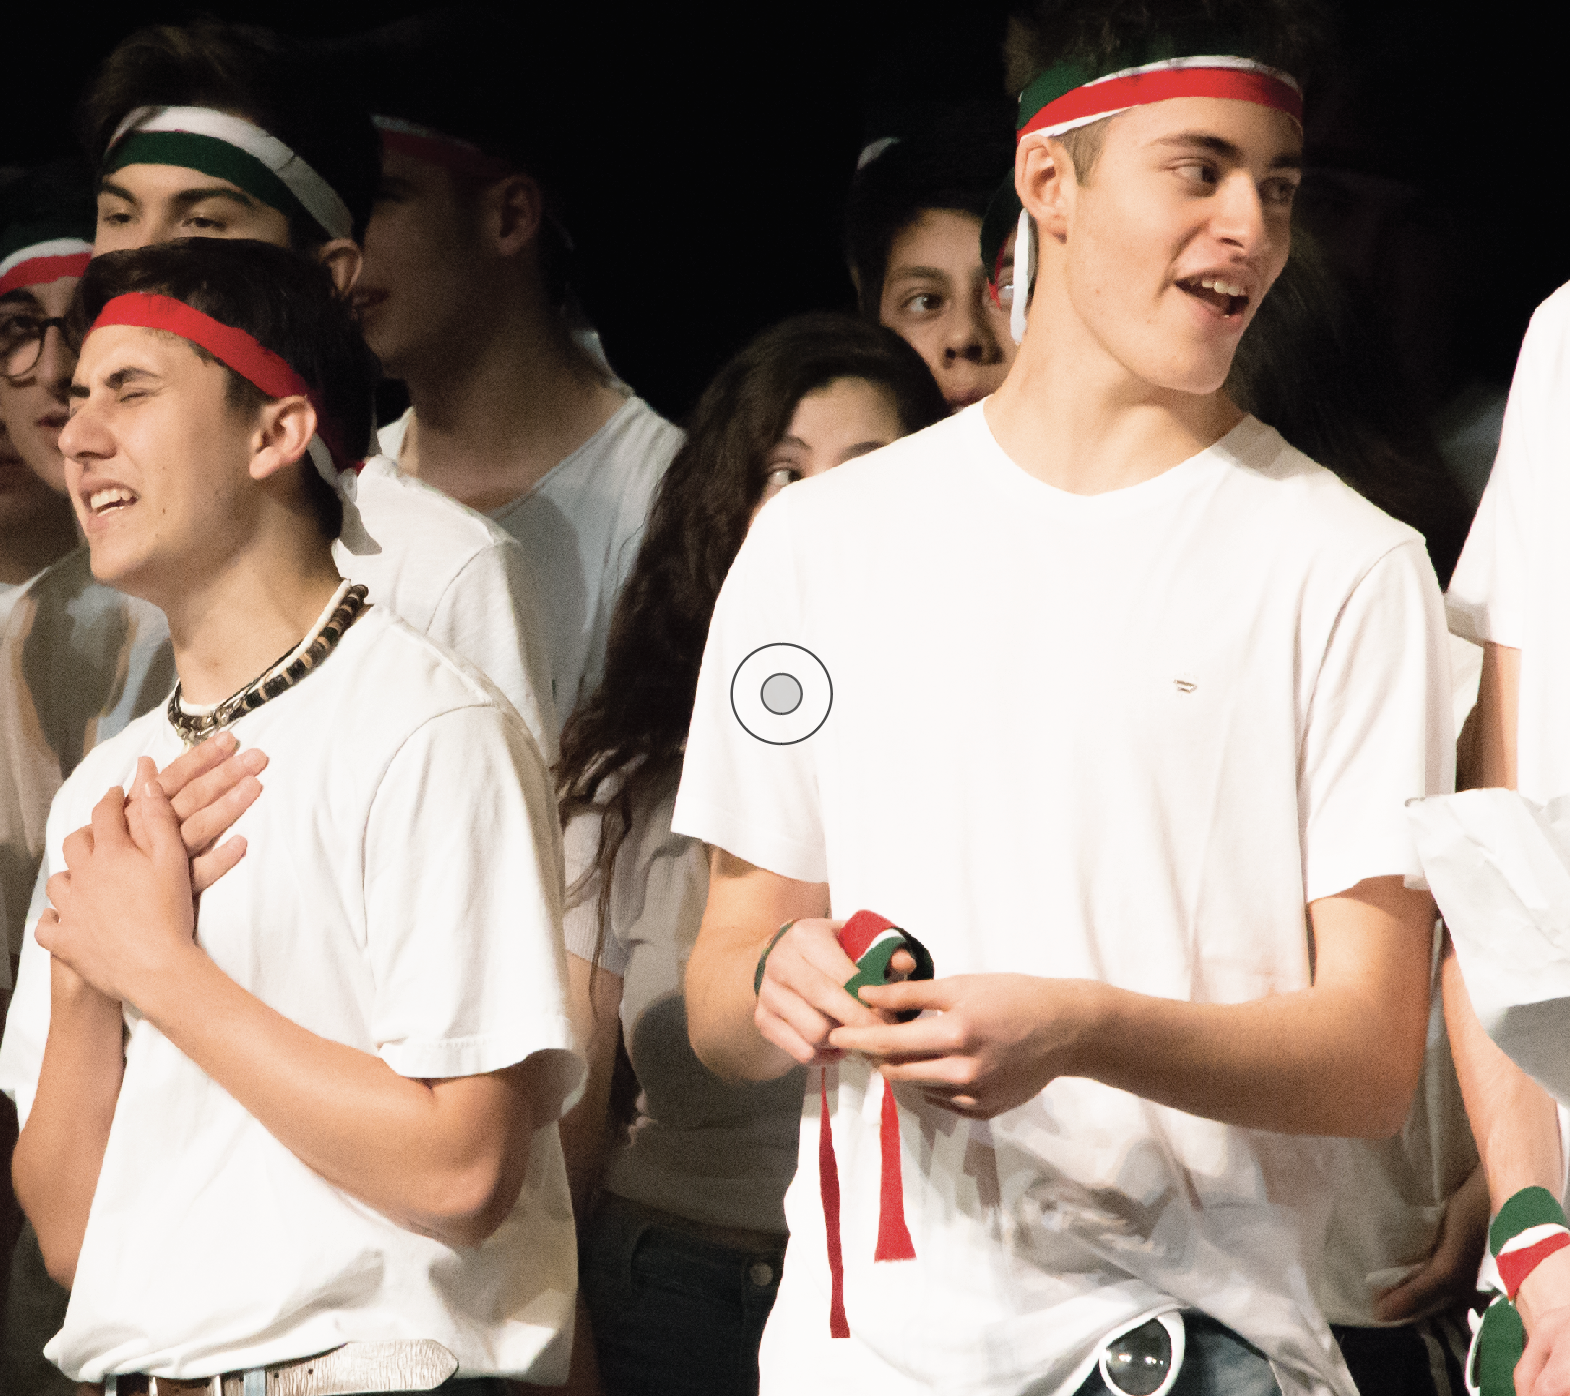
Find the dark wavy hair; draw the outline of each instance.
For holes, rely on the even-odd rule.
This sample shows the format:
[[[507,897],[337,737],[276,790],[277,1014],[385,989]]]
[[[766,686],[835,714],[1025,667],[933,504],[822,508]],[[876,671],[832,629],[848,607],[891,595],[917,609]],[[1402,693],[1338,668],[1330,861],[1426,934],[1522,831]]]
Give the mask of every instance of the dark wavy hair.
[[[717,374],[694,409],[686,442],[674,458],[655,496],[639,553],[613,613],[603,679],[565,725],[557,773],[557,798],[564,827],[577,813],[599,811],[602,823],[596,863],[568,891],[577,895],[599,871],[599,924],[603,939],[615,861],[637,808],[661,798],[678,780],[703,652],[716,599],[765,489],[768,455],[785,434],[801,398],[839,378],[865,379],[887,390],[906,434],[945,418],[948,407],[922,358],[898,334],[848,315],[823,312],[793,317],[760,334]]]

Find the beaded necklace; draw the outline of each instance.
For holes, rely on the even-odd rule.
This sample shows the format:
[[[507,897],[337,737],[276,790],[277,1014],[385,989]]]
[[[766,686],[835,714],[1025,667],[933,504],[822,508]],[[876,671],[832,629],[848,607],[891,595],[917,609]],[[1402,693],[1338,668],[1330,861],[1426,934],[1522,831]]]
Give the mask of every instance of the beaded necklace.
[[[314,630],[239,691],[216,704],[196,712],[188,711],[181,699],[181,686],[178,681],[167,705],[167,717],[189,748],[294,686],[325,660],[351,625],[368,607],[366,586],[344,582],[329,602],[327,614]]]

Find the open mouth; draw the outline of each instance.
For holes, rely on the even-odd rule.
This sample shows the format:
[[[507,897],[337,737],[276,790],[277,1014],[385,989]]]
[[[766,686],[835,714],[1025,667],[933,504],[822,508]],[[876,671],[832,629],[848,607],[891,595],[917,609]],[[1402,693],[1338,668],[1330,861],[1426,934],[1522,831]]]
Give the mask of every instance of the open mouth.
[[[1224,317],[1240,315],[1246,308],[1250,300],[1244,288],[1223,278],[1210,275],[1179,280],[1177,284],[1184,292],[1204,302]]]
[[[134,504],[136,497],[130,490],[120,486],[107,486],[94,490],[88,497],[88,509],[91,514],[100,517]]]

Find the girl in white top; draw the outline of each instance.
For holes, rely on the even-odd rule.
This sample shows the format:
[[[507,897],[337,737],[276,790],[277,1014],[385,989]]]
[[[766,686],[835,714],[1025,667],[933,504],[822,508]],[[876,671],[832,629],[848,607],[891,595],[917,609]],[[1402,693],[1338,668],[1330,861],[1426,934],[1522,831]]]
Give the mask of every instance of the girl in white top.
[[[785,1237],[782,1199],[795,1165],[803,1074],[752,1087],[723,1083],[696,1061],[687,1039],[681,981],[707,893],[707,859],[702,845],[669,829],[703,640],[720,583],[757,510],[785,485],[870,451],[944,416],[943,399],[917,354],[890,332],[843,316],[817,313],[788,320],[759,337],[718,374],[697,408],[692,434],[667,473],[611,630],[606,677],[566,730],[559,786],[571,885],[567,932],[574,1011],[594,1062],[585,1101],[564,1125],[580,1215],[597,1185],[603,1188],[585,1239],[583,1282],[606,1392],[750,1392],[757,1388],[757,1343],[777,1287]],[[609,1103],[619,1033],[636,1076],[637,1100],[631,1125]]]

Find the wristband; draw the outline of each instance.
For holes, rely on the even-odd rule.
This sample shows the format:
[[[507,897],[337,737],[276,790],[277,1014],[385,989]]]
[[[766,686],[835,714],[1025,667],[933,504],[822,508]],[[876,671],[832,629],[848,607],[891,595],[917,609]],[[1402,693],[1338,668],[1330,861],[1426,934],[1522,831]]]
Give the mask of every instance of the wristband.
[[[1509,1198],[1490,1226],[1489,1241],[1507,1297],[1513,1301],[1525,1280],[1540,1263],[1553,1253],[1570,1245],[1570,1228],[1560,1203],[1543,1187],[1530,1187],[1519,1190]]]
[[[1515,1396],[1514,1371],[1524,1352],[1525,1331],[1517,1310],[1510,1300],[1498,1295],[1480,1319],[1475,1313],[1468,1315],[1474,1331],[1463,1375],[1468,1396]]]
[[[784,923],[773,935],[762,952],[757,963],[754,980],[754,988],[755,998],[760,992],[768,956],[779,941],[795,923],[794,919]]]

